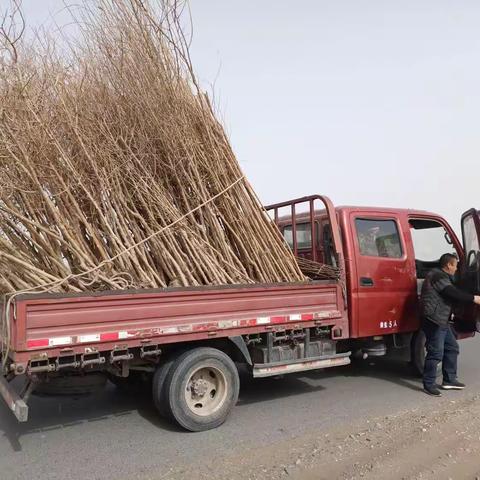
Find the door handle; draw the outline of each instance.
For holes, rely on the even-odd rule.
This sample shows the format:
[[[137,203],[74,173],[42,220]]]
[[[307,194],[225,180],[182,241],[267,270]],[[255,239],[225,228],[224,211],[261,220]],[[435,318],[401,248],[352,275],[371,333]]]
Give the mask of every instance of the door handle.
[[[361,277],[360,280],[360,286],[365,286],[369,287],[374,286],[374,282],[372,278],[366,277]]]

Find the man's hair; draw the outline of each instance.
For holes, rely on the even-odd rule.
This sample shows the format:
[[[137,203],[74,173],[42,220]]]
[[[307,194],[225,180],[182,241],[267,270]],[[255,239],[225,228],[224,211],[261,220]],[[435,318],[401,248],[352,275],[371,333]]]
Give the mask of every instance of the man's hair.
[[[454,261],[458,261],[458,259],[456,255],[450,253],[446,253],[441,256],[439,261],[441,269],[442,268],[444,268],[448,265]]]

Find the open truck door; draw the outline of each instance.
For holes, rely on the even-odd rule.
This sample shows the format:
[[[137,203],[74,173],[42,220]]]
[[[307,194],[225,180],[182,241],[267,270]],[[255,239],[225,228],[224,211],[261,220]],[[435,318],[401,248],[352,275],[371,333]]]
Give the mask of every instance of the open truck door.
[[[474,209],[470,209],[463,214],[461,221],[463,244],[465,259],[461,266],[460,277],[460,286],[465,290],[476,295],[480,295],[480,211]],[[480,307],[476,305],[467,305],[469,306],[459,308],[456,314],[455,329],[460,332],[464,333],[480,331]]]

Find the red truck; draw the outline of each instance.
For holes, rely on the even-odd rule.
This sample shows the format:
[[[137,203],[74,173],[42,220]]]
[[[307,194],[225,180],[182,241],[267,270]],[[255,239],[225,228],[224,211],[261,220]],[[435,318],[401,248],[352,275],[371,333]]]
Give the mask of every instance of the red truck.
[[[153,400],[160,413],[172,419],[187,430],[198,431],[213,428],[223,423],[237,400],[240,388],[238,365],[243,363],[255,378],[346,365],[355,357],[380,356],[393,352],[410,352],[411,363],[421,372],[424,358],[424,337],[419,329],[418,290],[427,271],[436,266],[441,253],[454,251],[460,260],[459,280],[463,287],[475,293],[480,292],[480,213],[472,208],[461,217],[463,245],[447,221],[439,215],[415,210],[351,207],[334,207],[328,198],[316,195],[265,207],[296,255],[336,268],[340,272],[338,280],[320,280],[294,284],[242,285],[215,287],[178,288],[75,294],[25,294],[16,297],[3,324],[3,373],[0,377],[0,393],[19,421],[28,421],[28,397],[38,386],[64,378],[88,378],[91,374],[106,376],[119,385],[137,381],[140,375],[152,377]],[[474,306],[456,311],[455,327],[460,338],[474,335],[480,318],[478,310]],[[10,381],[18,376],[25,376],[25,386],[19,394]]]

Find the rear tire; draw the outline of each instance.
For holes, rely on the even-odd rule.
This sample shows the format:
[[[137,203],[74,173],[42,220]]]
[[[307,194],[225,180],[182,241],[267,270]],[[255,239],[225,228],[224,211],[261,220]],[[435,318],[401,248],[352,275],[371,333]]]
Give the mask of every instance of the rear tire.
[[[181,427],[192,432],[209,430],[217,427],[225,421],[238,398],[240,384],[238,371],[233,361],[224,353],[218,349],[201,347],[184,353],[177,358],[169,370],[164,382],[163,392],[168,411],[171,416]]]
[[[165,391],[165,381],[170,370],[176,358],[171,358],[164,363],[157,367],[156,371],[153,378],[152,391],[153,401],[156,408],[160,415],[165,418],[171,418],[171,412],[168,405],[166,392]]]

